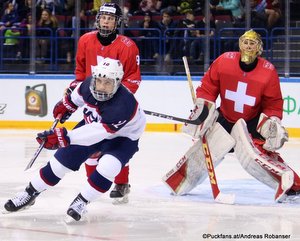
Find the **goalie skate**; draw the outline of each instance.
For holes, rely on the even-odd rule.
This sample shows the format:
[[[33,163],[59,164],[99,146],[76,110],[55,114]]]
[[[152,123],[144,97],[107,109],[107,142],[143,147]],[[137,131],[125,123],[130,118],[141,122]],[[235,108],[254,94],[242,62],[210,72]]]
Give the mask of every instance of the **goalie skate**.
[[[87,213],[86,207],[89,202],[80,194],[73,200],[67,211],[67,215],[70,216],[66,218],[66,222],[69,223],[75,220],[76,221],[82,220],[83,215]],[[68,218],[71,217],[72,219]]]
[[[14,197],[6,202],[4,206],[5,210],[3,210],[3,213],[7,213],[20,211],[30,207],[31,206],[35,203],[35,200],[36,198],[40,193],[36,191],[32,185],[31,186],[31,182],[26,188],[25,191],[19,193]]]
[[[112,191],[110,193],[110,198],[113,198],[113,204],[115,204],[115,205],[128,203],[129,199],[128,200],[128,195],[130,192],[130,184],[116,184]]]
[[[284,196],[281,200],[280,202],[282,203],[299,204],[300,204],[300,191],[295,191],[291,189],[284,195]]]

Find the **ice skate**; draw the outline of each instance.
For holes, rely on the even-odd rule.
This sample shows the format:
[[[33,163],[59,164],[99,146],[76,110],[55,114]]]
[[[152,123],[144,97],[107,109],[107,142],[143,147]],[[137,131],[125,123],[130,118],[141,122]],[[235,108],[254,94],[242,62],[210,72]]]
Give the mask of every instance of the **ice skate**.
[[[25,191],[18,193],[14,198],[10,199],[5,203],[4,207],[7,212],[14,212],[22,210],[28,208],[34,204],[36,198],[40,193],[35,190],[33,186],[32,186],[30,182],[29,185],[26,187]]]
[[[128,200],[128,195],[130,191],[130,184],[116,184],[112,191],[110,193],[110,198],[113,198],[113,204],[121,204],[128,203],[129,199]]]
[[[86,206],[89,203],[80,193],[73,201],[69,207],[67,211],[67,215],[71,217],[72,219],[77,221],[81,220],[83,215],[86,213],[87,213]],[[73,220],[67,219],[66,222],[69,222]]]
[[[285,193],[285,196],[283,200],[282,199],[282,203],[300,203],[300,190],[296,191],[292,189],[291,189]]]

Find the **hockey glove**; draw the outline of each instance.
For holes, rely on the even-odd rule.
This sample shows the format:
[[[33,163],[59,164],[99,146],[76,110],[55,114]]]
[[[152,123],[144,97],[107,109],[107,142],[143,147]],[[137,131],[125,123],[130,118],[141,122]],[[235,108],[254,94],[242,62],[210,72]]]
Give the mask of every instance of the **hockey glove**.
[[[82,82],[83,81],[77,80],[75,80],[71,82],[68,88],[66,88],[64,92],[64,96],[69,95],[70,95],[77,86],[78,84]]]
[[[60,123],[64,123],[71,115],[73,113],[77,110],[78,107],[71,101],[71,99],[70,95],[67,95],[63,97],[63,99],[56,104],[53,110],[53,114],[54,118],[58,118],[56,117],[61,114]]]
[[[67,131],[64,127],[62,128],[56,128],[53,130],[45,131],[41,133],[38,133],[36,139],[39,144],[41,144],[44,140],[45,142],[44,146],[46,149],[53,150],[68,146],[70,143],[70,139],[67,135]]]
[[[284,142],[288,141],[288,134],[285,128],[281,125],[280,120],[279,118],[274,116],[270,117],[267,116],[263,113],[261,113],[259,121],[257,126],[257,130],[265,139],[265,145],[264,143],[263,147],[265,150],[273,152],[283,146]]]
[[[196,101],[194,109],[191,111],[191,115],[189,117],[190,120],[196,119],[200,115],[203,110],[204,105],[208,106],[209,112],[208,116],[207,117],[203,122],[203,123],[197,126],[197,125],[188,124],[184,124],[182,128],[182,132],[191,136],[195,139],[199,139],[200,138],[213,126],[216,121],[218,117],[218,112],[215,107],[215,103],[204,99],[202,98],[197,98]]]

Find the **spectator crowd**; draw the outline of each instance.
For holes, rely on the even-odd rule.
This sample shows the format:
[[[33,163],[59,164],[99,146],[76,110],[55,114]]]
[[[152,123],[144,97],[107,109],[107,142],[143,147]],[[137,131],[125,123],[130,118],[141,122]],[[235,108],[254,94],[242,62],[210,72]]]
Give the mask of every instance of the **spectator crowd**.
[[[245,8],[246,0],[210,0],[210,14],[209,19],[204,18],[205,6],[205,0],[144,0],[134,1],[124,0],[124,10],[125,35],[133,37],[140,50],[141,59],[150,59],[155,60],[163,58],[166,62],[185,55],[197,63],[202,61],[205,48],[205,31],[206,22],[210,22],[209,37],[212,39],[224,21],[233,27],[245,27]],[[37,40],[36,59],[38,64],[42,64],[53,56],[50,37],[59,29],[67,28],[59,31],[59,36],[69,38],[70,42],[61,41],[60,48],[62,48],[61,54],[67,63],[71,63],[74,56],[74,31],[66,29],[76,27],[75,10],[76,0],[36,0],[36,5],[32,6],[32,0],[13,0],[5,1],[1,0],[0,5],[0,35],[5,36],[4,47],[13,51],[13,55],[18,59],[29,56],[29,37],[31,33],[32,17],[32,8],[35,7],[36,11]],[[268,31],[283,24],[283,2],[279,0],[250,0],[251,14],[251,28],[266,28]],[[113,1],[93,0],[81,1],[80,24],[81,29],[93,28],[94,17],[103,2],[115,2]],[[160,49],[159,38],[165,40],[164,49]],[[139,31],[130,31],[130,28],[139,28]],[[80,35],[86,32],[81,30]],[[163,51],[164,55],[160,56]]]

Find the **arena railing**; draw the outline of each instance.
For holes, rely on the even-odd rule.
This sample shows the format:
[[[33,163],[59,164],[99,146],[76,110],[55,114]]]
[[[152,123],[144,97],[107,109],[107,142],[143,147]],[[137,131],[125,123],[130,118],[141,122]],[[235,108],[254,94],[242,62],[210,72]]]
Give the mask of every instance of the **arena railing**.
[[[125,28],[123,32],[135,41],[140,50],[141,56],[141,66],[142,74],[147,75],[159,74],[160,75],[185,75],[181,57],[185,52],[180,52],[180,41],[182,43],[195,40],[200,38],[181,35],[171,36],[168,34],[172,31],[185,32],[183,31],[205,30],[201,29],[180,28],[168,29],[162,32],[158,29],[129,28]],[[42,29],[49,32],[49,37],[36,36],[36,40],[43,38],[49,40],[48,53],[45,59],[35,57],[36,73],[65,74],[74,74],[74,58],[76,51],[76,40],[74,34],[75,29],[71,28],[59,28],[54,32],[47,27]],[[31,60],[29,53],[31,36],[24,35],[11,37],[19,40],[22,54],[21,58],[17,57],[15,53],[17,48],[6,44],[5,29],[0,31],[0,73],[29,73]],[[264,48],[263,57],[271,61],[277,68],[280,75],[285,74],[284,65],[287,56],[284,50],[285,42],[284,28],[275,28],[270,32],[263,28],[255,29],[261,34],[264,44]],[[238,37],[246,30],[243,28],[216,28],[214,37],[210,37],[210,45],[211,49],[208,61],[210,63],[218,56],[225,51],[238,51]],[[299,76],[300,60],[300,28],[290,28],[290,43],[289,60],[291,64],[290,76]],[[203,61],[198,62],[189,59],[192,74],[202,75],[205,71]],[[175,41],[174,48],[175,53],[172,57],[168,63],[164,60],[167,53],[167,46],[170,41]],[[81,29],[81,34],[93,30],[91,29]],[[24,31],[24,28],[16,28],[20,31]],[[153,56],[157,52],[159,56]],[[155,51],[150,50],[156,48]]]

